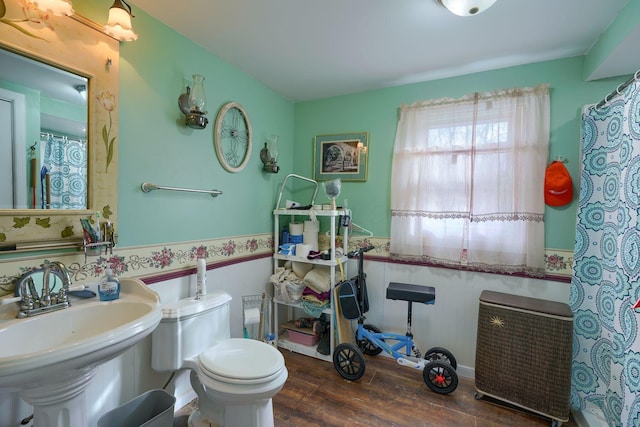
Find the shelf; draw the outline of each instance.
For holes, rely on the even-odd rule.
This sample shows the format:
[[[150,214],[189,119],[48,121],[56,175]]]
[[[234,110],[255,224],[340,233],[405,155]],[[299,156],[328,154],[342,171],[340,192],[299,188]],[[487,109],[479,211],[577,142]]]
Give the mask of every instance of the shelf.
[[[342,242],[338,245],[336,238],[340,225],[338,220],[339,216],[347,215],[348,210],[344,209],[325,210],[317,209],[306,210],[294,209],[275,209],[273,213],[274,221],[274,247],[276,252],[279,248],[280,218],[286,216],[300,216],[324,218],[328,219],[329,228],[328,233],[332,258],[327,260],[319,259],[310,259],[276,253],[273,254],[273,269],[275,273],[286,261],[297,262],[313,265],[330,267],[330,274],[331,304],[321,312],[328,318],[330,342],[328,355],[322,354],[317,351],[317,345],[307,345],[291,340],[286,332],[280,335],[284,323],[294,320],[303,310],[306,314],[302,302],[292,303],[287,303],[273,299],[275,328],[277,336],[276,341],[278,346],[289,350],[322,360],[331,362],[335,346],[334,336],[335,332],[334,315],[334,290],[340,273],[336,273],[335,268],[342,264],[343,275],[347,276],[347,260],[348,236],[346,235],[342,238]],[[335,258],[336,249],[341,248],[345,255]],[[278,307],[288,307],[280,313]],[[301,342],[311,342],[303,340]]]
[[[340,209],[336,210],[326,210],[314,209],[310,210],[288,209],[277,209],[273,211],[273,215],[304,215],[309,216],[311,211],[316,216],[337,217],[335,216],[345,215],[345,210]]]
[[[276,253],[272,256],[278,260],[291,261],[302,262],[317,265],[333,267],[337,266],[338,264],[337,258],[333,260],[310,259],[304,258],[288,255],[284,255]],[[348,260],[347,256],[343,256],[339,258],[343,266]]]
[[[329,355],[325,355],[317,351],[317,344],[310,346],[294,342],[288,339],[288,337],[280,336],[277,341],[278,347],[284,348],[294,352],[302,354],[330,362],[332,361],[332,357]]]
[[[286,302],[278,300],[274,298],[273,302],[277,304],[295,308],[299,308],[302,309],[303,307],[301,302]],[[333,311],[331,307],[327,307],[321,312],[324,313],[333,315]]]

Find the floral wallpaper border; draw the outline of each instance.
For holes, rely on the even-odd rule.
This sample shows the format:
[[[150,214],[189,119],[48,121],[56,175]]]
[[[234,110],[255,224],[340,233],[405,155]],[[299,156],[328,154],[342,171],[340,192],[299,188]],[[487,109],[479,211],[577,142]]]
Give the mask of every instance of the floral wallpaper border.
[[[208,265],[223,264],[235,261],[239,262],[248,257],[267,256],[273,252],[273,237],[269,234],[230,237],[210,240],[121,248],[115,247],[112,253],[85,257],[83,252],[57,255],[54,259],[64,262],[69,270],[74,284],[96,283],[104,274],[106,268],[110,268],[120,277],[147,277],[195,268],[197,259],[203,257]],[[13,283],[24,273],[39,266],[50,259],[39,257],[30,257],[0,261],[0,297],[13,293]],[[573,253],[569,251],[547,250],[545,256],[547,265],[546,269],[548,276],[571,277],[571,267],[573,259]],[[375,249],[369,253],[379,258],[389,258],[389,238],[351,238],[350,250],[360,246],[374,245]],[[327,242],[320,242],[321,246]]]
[[[115,247],[112,253],[103,253],[97,256],[85,256],[83,252],[57,255],[53,258],[31,257],[4,261],[0,262],[0,297],[13,292],[13,284],[21,275],[45,262],[53,259],[63,262],[69,270],[73,284],[85,284],[94,283],[104,276],[106,268],[111,268],[119,277],[147,277],[196,267],[196,259],[203,257],[208,264],[225,263],[253,256],[268,255],[273,252],[273,237],[269,234],[249,236],[229,237],[220,239],[122,248]]]

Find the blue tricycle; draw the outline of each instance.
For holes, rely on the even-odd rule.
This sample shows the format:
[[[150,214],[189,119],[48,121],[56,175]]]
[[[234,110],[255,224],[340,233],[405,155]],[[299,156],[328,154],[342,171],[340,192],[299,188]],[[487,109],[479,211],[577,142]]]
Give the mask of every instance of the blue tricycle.
[[[435,303],[435,287],[392,282],[387,286],[386,299],[408,301],[407,331],[404,335],[381,332],[377,327],[365,323],[364,313],[368,311],[368,299],[366,285],[366,275],[363,270],[363,254],[374,248],[370,245],[349,253],[348,258],[358,258],[358,275],[339,284],[339,302],[343,317],[350,320],[358,319],[358,326],[355,336],[357,346],[350,343],[342,343],[336,346],[333,356],[334,367],[343,378],[353,381],[362,377],[365,373],[366,365],[363,353],[369,355],[377,355],[384,351],[394,358],[398,364],[422,371],[424,381],[432,391],[442,394],[449,394],[457,388],[458,378],[456,371],[457,363],[453,354],[445,348],[435,347],[429,349],[423,357],[414,344],[411,330],[412,312],[412,302],[418,302],[431,305]]]

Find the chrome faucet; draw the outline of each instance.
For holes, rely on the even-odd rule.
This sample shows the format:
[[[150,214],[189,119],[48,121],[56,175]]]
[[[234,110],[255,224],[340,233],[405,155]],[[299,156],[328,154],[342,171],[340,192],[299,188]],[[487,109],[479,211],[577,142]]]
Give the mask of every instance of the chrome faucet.
[[[70,275],[65,265],[58,261],[52,261],[41,265],[41,268],[32,269],[19,278],[16,284],[22,298],[20,305],[20,309],[17,315],[18,319],[32,316],[69,307],[68,293],[71,282]],[[61,278],[62,282],[62,288],[56,293],[52,293],[50,287],[50,275],[53,274]],[[42,288],[41,293],[39,296],[32,277],[36,273],[42,273]]]
[[[68,296],[69,288],[71,284],[71,279],[70,274],[66,266],[62,262],[58,261],[50,261],[48,266],[54,270],[59,272],[62,278],[62,286],[57,295],[58,303],[66,302],[70,305],[68,302]]]

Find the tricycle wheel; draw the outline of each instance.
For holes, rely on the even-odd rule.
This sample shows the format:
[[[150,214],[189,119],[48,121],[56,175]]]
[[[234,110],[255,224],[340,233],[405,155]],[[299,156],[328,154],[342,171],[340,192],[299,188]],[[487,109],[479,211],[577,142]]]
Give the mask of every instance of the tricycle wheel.
[[[448,350],[444,348],[440,347],[434,347],[430,349],[425,353],[424,359],[428,361],[439,361],[447,363],[451,366],[454,370],[457,369],[457,362],[453,354]]]
[[[334,349],[333,362],[335,368],[342,377],[348,380],[354,381],[362,377],[365,371],[365,360],[361,351],[354,345],[347,343],[341,343]]]
[[[366,338],[359,340],[357,338],[357,332],[356,335],[356,340],[357,344],[361,351],[365,354],[374,356],[379,354],[382,352],[382,348],[378,347],[377,345]],[[376,326],[369,324],[364,324],[363,328],[372,333],[382,333]]]
[[[448,394],[452,392],[457,388],[458,382],[458,377],[456,372],[450,364],[436,360],[427,363],[424,368],[423,373],[423,378],[428,387],[434,392],[442,394]]]

